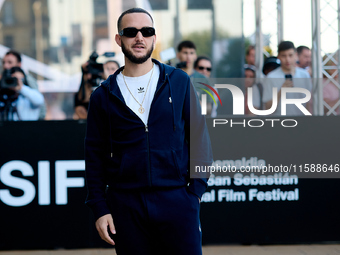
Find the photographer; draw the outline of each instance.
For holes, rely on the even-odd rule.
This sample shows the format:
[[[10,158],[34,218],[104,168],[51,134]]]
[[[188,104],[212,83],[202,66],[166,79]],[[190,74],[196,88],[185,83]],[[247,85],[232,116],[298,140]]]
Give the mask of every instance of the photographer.
[[[14,67],[17,67],[22,68],[22,59],[20,53],[16,51],[12,50],[9,50],[5,55],[3,59],[3,70],[9,70]],[[28,73],[26,74],[25,75],[25,83],[23,83],[33,89],[38,90],[38,85],[36,79]],[[46,107],[45,102],[40,108],[39,117],[40,121],[44,119],[46,114]]]
[[[79,90],[75,95],[75,112],[73,118],[76,119],[87,119],[87,111],[91,94],[94,89],[99,86],[102,81],[105,80],[119,68],[119,63],[111,59],[104,64],[100,64],[96,61],[98,57],[97,53],[95,51],[90,57],[89,61],[88,61],[82,65],[82,79],[81,84]]]
[[[103,65],[104,71],[104,80],[106,80],[112,73],[113,75],[115,71],[120,68],[120,66],[118,62],[114,60],[109,60]]]
[[[0,85],[0,120],[39,120],[40,108],[44,103],[44,98],[42,94],[37,90],[33,89],[26,85],[27,83],[26,77],[23,71],[20,67],[13,67],[10,69],[5,69],[1,78]]]

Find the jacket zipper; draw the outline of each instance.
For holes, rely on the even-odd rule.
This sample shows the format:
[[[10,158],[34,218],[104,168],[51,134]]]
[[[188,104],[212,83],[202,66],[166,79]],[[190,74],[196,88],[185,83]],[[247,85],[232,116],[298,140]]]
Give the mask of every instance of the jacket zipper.
[[[148,160],[148,167],[149,183],[150,188],[152,185],[151,177],[150,160],[149,135],[148,125],[145,125],[145,131],[147,140],[147,144]],[[151,107],[156,95],[166,82],[166,77],[164,81],[162,84],[157,91],[156,91],[153,99],[150,106],[150,111],[151,109]],[[127,107],[125,103],[117,96],[109,91],[109,93],[116,97],[117,98]],[[130,111],[137,116],[140,119],[132,110]],[[112,158],[113,154],[111,151],[111,156]],[[168,75],[166,72],[166,76]],[[142,121],[141,119],[140,121]]]
[[[151,188],[152,184],[151,177],[150,160],[150,156],[149,141],[149,132],[148,127],[149,126],[145,125],[145,130],[147,141],[147,146],[148,160],[147,165],[148,163],[148,173],[149,185]]]
[[[166,82],[166,78],[165,78],[164,82],[162,84],[155,93],[155,96],[158,92],[163,86]],[[166,76],[168,75],[166,72]],[[151,107],[150,106],[150,108],[151,108]]]
[[[149,132],[148,125],[145,125],[145,131],[147,139],[147,144],[148,160],[148,170],[149,184],[150,188],[152,185],[151,175],[150,160],[150,154],[149,137]],[[166,82],[166,78],[164,81],[157,91],[156,91],[153,99],[150,106],[150,110],[151,110],[152,104],[158,92],[163,86]],[[166,76],[168,75],[167,73]]]

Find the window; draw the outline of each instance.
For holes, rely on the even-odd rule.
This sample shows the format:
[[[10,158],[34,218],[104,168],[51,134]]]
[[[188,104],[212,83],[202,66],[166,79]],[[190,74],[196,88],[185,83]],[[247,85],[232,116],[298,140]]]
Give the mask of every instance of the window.
[[[4,45],[9,48],[15,48],[14,43],[14,37],[10,35],[8,35],[4,37]]]
[[[188,0],[188,9],[211,9],[212,7],[212,0]]]
[[[155,10],[167,10],[168,8],[168,0],[151,0],[149,1],[152,9]]]
[[[3,11],[4,15],[4,19],[3,21],[4,25],[13,25],[14,23],[14,11],[13,2],[5,2],[3,7],[4,9]]]

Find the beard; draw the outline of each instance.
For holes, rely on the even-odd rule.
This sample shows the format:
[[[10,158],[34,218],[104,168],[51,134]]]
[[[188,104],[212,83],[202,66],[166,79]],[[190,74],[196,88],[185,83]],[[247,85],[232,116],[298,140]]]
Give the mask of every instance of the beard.
[[[121,44],[122,52],[124,53],[125,57],[127,57],[132,63],[137,64],[141,64],[147,61],[150,57],[153,51],[154,47],[153,46],[153,42],[150,48],[145,55],[140,57],[135,57],[137,56],[133,55],[132,51],[128,50],[125,46],[123,42]]]

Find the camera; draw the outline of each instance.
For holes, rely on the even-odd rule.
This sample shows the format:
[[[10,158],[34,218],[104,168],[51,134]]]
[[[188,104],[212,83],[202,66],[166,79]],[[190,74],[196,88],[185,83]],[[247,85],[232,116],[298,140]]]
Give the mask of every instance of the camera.
[[[13,69],[7,70],[5,69],[3,72],[2,77],[0,81],[0,121],[14,120],[13,119],[13,114],[18,111],[16,109],[16,103],[14,102],[18,99],[19,93],[12,89],[18,85],[18,81],[17,78],[11,76],[15,71],[15,69],[11,68]]]
[[[24,78],[22,80],[24,84],[28,84],[23,70],[19,67],[13,67],[10,69],[4,69],[0,82],[0,112],[4,111],[3,110],[2,108],[7,104],[13,102],[17,99],[18,99],[19,93],[12,88],[14,88],[19,85],[17,77],[12,77],[13,74],[17,72],[22,72],[20,73],[24,74]]]
[[[293,78],[291,74],[286,74],[285,77],[286,80],[292,80],[292,78]]]
[[[176,64],[176,68],[181,68],[179,69],[183,68],[186,68],[187,66],[187,64],[185,60],[184,62],[180,62]]]
[[[91,78],[88,82],[93,86],[99,86],[100,82],[102,78],[103,71],[103,64],[97,62],[98,54],[94,51],[90,56],[88,61],[87,72],[91,74]]]
[[[14,73],[13,67],[12,69],[8,70],[5,69],[3,72],[1,81],[0,82],[0,88],[3,89],[7,89],[15,87],[18,85],[18,81],[16,77],[13,77],[11,76],[13,72]]]
[[[98,63],[97,60],[99,56],[95,50],[90,56],[88,61],[87,72],[84,72],[91,74],[91,77],[88,82],[94,87],[95,87],[99,86],[102,79],[103,73],[104,72],[103,65],[102,63]],[[103,56],[108,57],[114,57],[116,53],[112,52],[107,52],[103,54]]]

